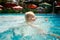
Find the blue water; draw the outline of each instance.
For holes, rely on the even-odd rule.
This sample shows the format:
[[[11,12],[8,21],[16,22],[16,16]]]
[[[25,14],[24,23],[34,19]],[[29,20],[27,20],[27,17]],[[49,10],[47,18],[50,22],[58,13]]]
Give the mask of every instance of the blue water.
[[[33,33],[33,30],[35,30],[35,29],[28,28],[28,26],[25,26],[26,24],[25,24],[25,18],[24,18],[24,14],[6,14],[6,15],[0,15],[0,40],[60,40],[60,38],[58,38],[54,36],[51,36],[51,35],[47,34],[48,35],[42,36],[40,34],[35,34],[35,33]],[[53,34],[56,34],[57,36],[60,36],[60,15],[56,15],[56,14],[36,14],[36,18],[37,18],[36,21],[34,22],[34,24],[38,25],[39,28],[42,28],[43,30],[46,31],[47,33],[53,33]],[[27,27],[28,28],[27,30],[24,28],[25,29],[24,32],[27,34],[27,30],[30,32],[28,34],[27,36],[23,36],[23,35],[21,35],[21,27],[20,26],[22,26],[22,27]],[[33,35],[31,35],[33,33]],[[47,21],[46,21],[47,18]],[[26,31],[25,30],[26,30]]]

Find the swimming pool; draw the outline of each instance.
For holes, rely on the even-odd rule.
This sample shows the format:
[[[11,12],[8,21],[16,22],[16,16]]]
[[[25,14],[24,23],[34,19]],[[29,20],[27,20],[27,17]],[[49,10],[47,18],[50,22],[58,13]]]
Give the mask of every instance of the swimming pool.
[[[6,15],[0,15],[0,40],[60,40],[60,38],[57,38],[53,36],[47,35],[46,35],[43,37],[38,34],[36,35],[30,36],[30,35],[29,33],[29,36],[26,36],[20,35],[20,33],[19,29],[20,31],[19,26],[23,25],[24,27],[25,23],[24,25],[25,21],[24,14],[16,14],[18,15],[14,14],[9,14],[11,15],[8,14]],[[35,22],[33,22],[37,25],[40,25],[38,27],[42,28],[44,30],[49,33],[53,33],[58,35],[59,37],[60,35],[60,15],[52,14],[36,14],[36,18],[37,18]],[[31,33],[33,32],[31,29],[30,33]],[[14,27],[19,27],[17,29]],[[28,32],[26,31],[25,31],[26,33]],[[22,23],[23,23],[23,24],[22,25]],[[13,28],[14,28],[14,29],[13,30]],[[17,31],[16,32],[16,30],[17,30]]]

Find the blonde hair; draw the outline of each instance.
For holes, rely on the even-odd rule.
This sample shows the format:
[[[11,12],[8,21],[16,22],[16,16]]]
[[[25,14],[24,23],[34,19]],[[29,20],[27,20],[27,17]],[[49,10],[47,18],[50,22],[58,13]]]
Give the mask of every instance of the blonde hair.
[[[26,11],[25,15],[31,14],[32,15],[36,15],[31,11],[27,12]]]
[[[34,12],[30,11],[28,12],[27,13],[26,11],[25,16],[26,21],[30,16],[31,15],[35,16]]]

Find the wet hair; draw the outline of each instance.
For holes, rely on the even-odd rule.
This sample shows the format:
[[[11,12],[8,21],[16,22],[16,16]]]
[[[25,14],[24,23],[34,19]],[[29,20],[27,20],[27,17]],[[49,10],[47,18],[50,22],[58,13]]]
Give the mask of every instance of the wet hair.
[[[30,14],[35,15],[34,12],[30,11],[28,12],[26,12],[25,15],[26,15]]]
[[[30,15],[34,15],[35,17],[35,14],[31,11],[28,12],[27,13],[26,11],[25,16],[26,21],[30,16]]]

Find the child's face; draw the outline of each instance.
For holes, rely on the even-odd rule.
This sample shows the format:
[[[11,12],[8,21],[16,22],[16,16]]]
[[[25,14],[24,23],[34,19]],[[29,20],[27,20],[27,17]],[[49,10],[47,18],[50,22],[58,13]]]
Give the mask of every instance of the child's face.
[[[36,17],[35,19],[35,15],[30,14],[28,18],[26,19],[30,22],[35,21]]]

